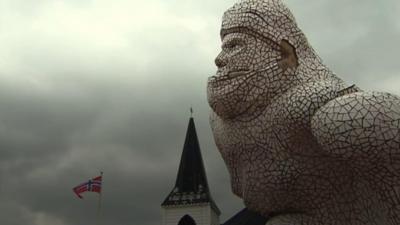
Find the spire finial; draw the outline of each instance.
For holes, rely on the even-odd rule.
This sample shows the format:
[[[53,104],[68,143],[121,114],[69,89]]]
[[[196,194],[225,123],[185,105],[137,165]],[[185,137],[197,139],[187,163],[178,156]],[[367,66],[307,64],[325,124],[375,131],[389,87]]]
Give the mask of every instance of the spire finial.
[[[193,115],[193,109],[191,105],[190,110],[191,118]]]

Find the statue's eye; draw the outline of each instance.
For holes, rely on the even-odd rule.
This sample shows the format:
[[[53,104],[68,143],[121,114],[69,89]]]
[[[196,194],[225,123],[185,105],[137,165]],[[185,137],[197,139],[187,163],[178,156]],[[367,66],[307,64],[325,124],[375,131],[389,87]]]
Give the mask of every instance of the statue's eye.
[[[230,43],[227,45],[227,48],[232,49],[238,47],[238,44],[234,42]]]
[[[231,41],[226,43],[221,47],[224,49],[229,50],[233,50],[241,46],[240,42],[235,41]]]

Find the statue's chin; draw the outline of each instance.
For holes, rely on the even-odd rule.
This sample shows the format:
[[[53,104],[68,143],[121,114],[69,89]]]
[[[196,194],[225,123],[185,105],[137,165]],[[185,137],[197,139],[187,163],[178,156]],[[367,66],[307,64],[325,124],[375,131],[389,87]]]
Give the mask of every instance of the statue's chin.
[[[236,110],[235,111],[235,107],[228,106],[224,104],[222,103],[224,102],[216,102],[211,105],[211,106],[213,110],[220,118],[225,119],[232,119],[236,117],[241,113]]]
[[[209,104],[212,109],[220,118],[225,119],[233,119],[239,116],[244,115],[249,111],[256,102],[257,101],[251,101],[236,100],[234,99],[239,99],[234,96],[234,93],[231,93],[227,95],[210,95],[209,93],[208,100]]]
[[[252,85],[258,83],[260,80],[265,79],[265,74],[256,71],[244,70],[238,71],[231,71],[226,75],[218,75],[210,77],[208,83],[207,92],[209,105],[218,116],[224,119],[232,119],[238,116],[243,115],[255,105],[260,96],[265,95],[265,90],[259,90],[258,85]]]
[[[229,92],[218,90],[212,90],[208,89],[208,100],[209,104],[212,109],[217,115],[223,119],[233,119],[239,116],[244,114],[254,103],[253,101],[245,101],[239,97],[248,94],[246,93],[237,93],[238,91]]]

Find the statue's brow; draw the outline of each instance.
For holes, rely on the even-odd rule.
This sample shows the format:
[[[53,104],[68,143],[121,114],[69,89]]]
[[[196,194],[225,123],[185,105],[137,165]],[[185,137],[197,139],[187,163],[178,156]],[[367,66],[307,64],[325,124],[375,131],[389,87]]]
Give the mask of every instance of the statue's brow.
[[[221,36],[222,38],[231,33],[243,33],[251,36],[264,42],[268,44],[275,50],[279,51],[280,49],[280,48],[279,44],[274,41],[270,38],[266,37],[253,29],[247,27],[241,26],[237,26],[235,27],[224,29],[221,30]]]

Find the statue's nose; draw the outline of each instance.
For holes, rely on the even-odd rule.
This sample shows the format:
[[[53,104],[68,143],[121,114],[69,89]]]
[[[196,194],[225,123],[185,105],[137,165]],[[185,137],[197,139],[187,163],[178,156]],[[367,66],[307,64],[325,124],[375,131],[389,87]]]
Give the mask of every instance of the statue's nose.
[[[222,67],[226,66],[227,62],[226,64],[226,59],[223,58],[225,58],[223,53],[222,52],[216,57],[215,61],[215,65],[219,68],[223,68]]]

